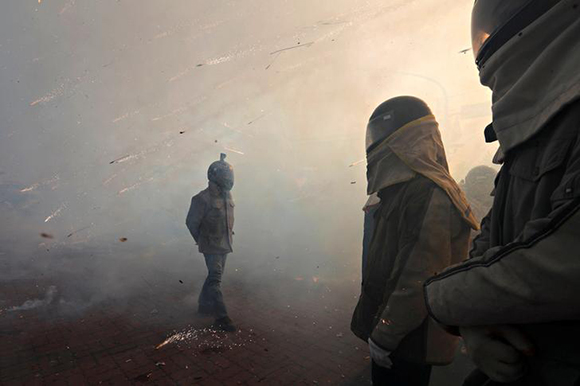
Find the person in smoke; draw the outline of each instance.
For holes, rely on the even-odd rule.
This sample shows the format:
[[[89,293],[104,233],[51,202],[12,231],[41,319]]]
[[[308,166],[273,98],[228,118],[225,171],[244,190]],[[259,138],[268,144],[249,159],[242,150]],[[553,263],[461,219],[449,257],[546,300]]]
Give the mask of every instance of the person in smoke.
[[[500,147],[494,161],[503,164],[496,181],[493,207],[483,223],[481,234],[476,238],[468,260],[428,280],[425,289],[427,306],[433,318],[462,335],[469,355],[479,369],[465,381],[464,385],[580,386],[580,137],[580,4],[575,0],[477,0],[472,15],[473,46],[482,84],[493,91],[493,123],[484,130],[488,141],[498,140]]]
[[[208,271],[208,275],[199,296],[198,307],[198,312],[203,315],[209,315],[216,318],[215,323],[216,328],[231,332],[236,331],[236,327],[228,315],[221,290],[221,282],[226,262],[227,254],[232,252],[234,216],[234,204],[231,193],[234,183],[233,167],[225,161],[226,155],[222,153],[219,161],[212,163],[209,168],[207,174],[210,186],[192,198],[190,208],[186,220],[186,224],[191,234],[199,247],[199,252],[204,255]]]
[[[470,205],[476,218],[479,222],[485,217],[491,208],[493,203],[492,191],[493,189],[494,179],[497,173],[494,169],[488,166],[480,165],[470,170],[460,186],[464,191]]]
[[[479,227],[461,190],[449,173],[445,153],[437,123],[426,103],[414,97],[397,97],[383,103],[373,113],[367,128],[367,167],[368,195],[378,193],[381,202],[374,216],[375,227],[363,276],[362,291],[351,322],[351,329],[355,335],[369,343],[372,360],[373,385],[428,386],[432,365],[445,365],[452,362],[458,339],[441,329],[428,316],[423,299],[423,281],[450,265],[459,262],[467,253],[470,230]]]

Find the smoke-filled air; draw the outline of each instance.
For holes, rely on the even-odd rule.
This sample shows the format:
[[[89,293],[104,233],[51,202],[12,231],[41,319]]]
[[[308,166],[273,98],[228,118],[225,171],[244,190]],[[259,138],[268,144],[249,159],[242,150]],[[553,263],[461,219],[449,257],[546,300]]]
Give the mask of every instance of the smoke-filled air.
[[[422,0],[357,1],[265,0],[224,1],[81,0],[4,1],[0,15],[0,274],[0,322],[13,340],[23,338],[18,322],[63,323],[73,327],[108,313],[154,326],[157,335],[148,343],[155,355],[171,347],[191,348],[205,360],[270,342],[280,332],[285,343],[298,330],[317,340],[317,327],[339,344],[351,347],[362,363],[368,360],[368,347],[347,329],[360,291],[363,206],[367,200],[365,133],[371,112],[382,102],[398,95],[413,95],[427,102],[439,123],[451,174],[459,184],[474,166],[490,165],[497,146],[484,143],[483,129],[491,122],[490,93],[480,83],[471,48],[470,21],[472,2]],[[207,273],[206,265],[185,223],[192,197],[208,186],[208,167],[222,152],[234,169],[235,219],[233,253],[229,254],[222,285],[230,315],[241,331],[227,340],[196,319],[197,297]],[[161,373],[179,383],[169,359],[156,359],[150,370],[124,370],[124,366],[138,361],[132,356],[115,361],[129,382],[150,382]],[[337,373],[336,383],[364,384],[343,366]],[[192,385],[215,378],[196,358],[203,374],[192,375]],[[275,383],[266,371],[254,376],[264,384]],[[261,354],[275,356],[276,347],[259,346]],[[327,375],[311,375],[318,384]]]

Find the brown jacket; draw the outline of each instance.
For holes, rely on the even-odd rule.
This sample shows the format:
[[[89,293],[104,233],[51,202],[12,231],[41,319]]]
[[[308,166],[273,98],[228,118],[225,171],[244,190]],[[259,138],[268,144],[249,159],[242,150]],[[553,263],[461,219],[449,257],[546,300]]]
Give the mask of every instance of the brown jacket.
[[[368,261],[363,277],[363,289],[352,319],[351,328],[355,335],[366,341],[370,337],[377,344],[397,357],[416,363],[444,365],[452,361],[458,339],[443,331],[428,315],[423,299],[423,284],[426,279],[447,267],[464,259],[467,254],[470,227],[453,204],[446,193],[433,182],[421,175],[417,175],[410,181],[393,185],[380,191],[381,204],[375,215],[375,229],[369,252]]]
[[[209,187],[192,198],[190,208],[186,220],[186,224],[189,230],[199,247],[199,252],[205,254],[225,254],[232,253],[234,216],[234,202],[230,192],[224,195],[214,184],[210,182]]]

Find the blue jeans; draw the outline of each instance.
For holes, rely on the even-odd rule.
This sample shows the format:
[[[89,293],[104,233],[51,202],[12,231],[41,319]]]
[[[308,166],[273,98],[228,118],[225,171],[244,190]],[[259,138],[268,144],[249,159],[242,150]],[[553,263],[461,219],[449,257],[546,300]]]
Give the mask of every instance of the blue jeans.
[[[212,310],[216,318],[222,318],[228,316],[221,289],[222,276],[225,269],[227,254],[217,255],[204,254],[205,259],[208,271],[208,275],[204,283],[198,302],[200,307],[208,308]]]

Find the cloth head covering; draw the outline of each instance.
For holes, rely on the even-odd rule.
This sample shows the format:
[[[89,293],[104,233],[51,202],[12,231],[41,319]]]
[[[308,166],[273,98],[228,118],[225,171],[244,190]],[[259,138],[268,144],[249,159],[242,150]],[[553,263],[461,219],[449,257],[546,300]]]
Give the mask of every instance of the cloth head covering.
[[[409,180],[420,174],[432,181],[444,191],[465,221],[475,230],[479,229],[479,225],[472,211],[462,190],[451,176],[449,171],[444,148],[436,119],[433,115],[429,115],[411,122],[397,130],[367,154],[368,167],[367,171],[368,187],[368,194],[370,195],[389,186]]]
[[[493,129],[503,152],[507,154],[510,150],[526,141],[539,132],[560,110],[580,97],[580,8],[575,0],[562,0],[506,43],[490,57],[480,71],[481,83],[489,87],[493,92]]]

